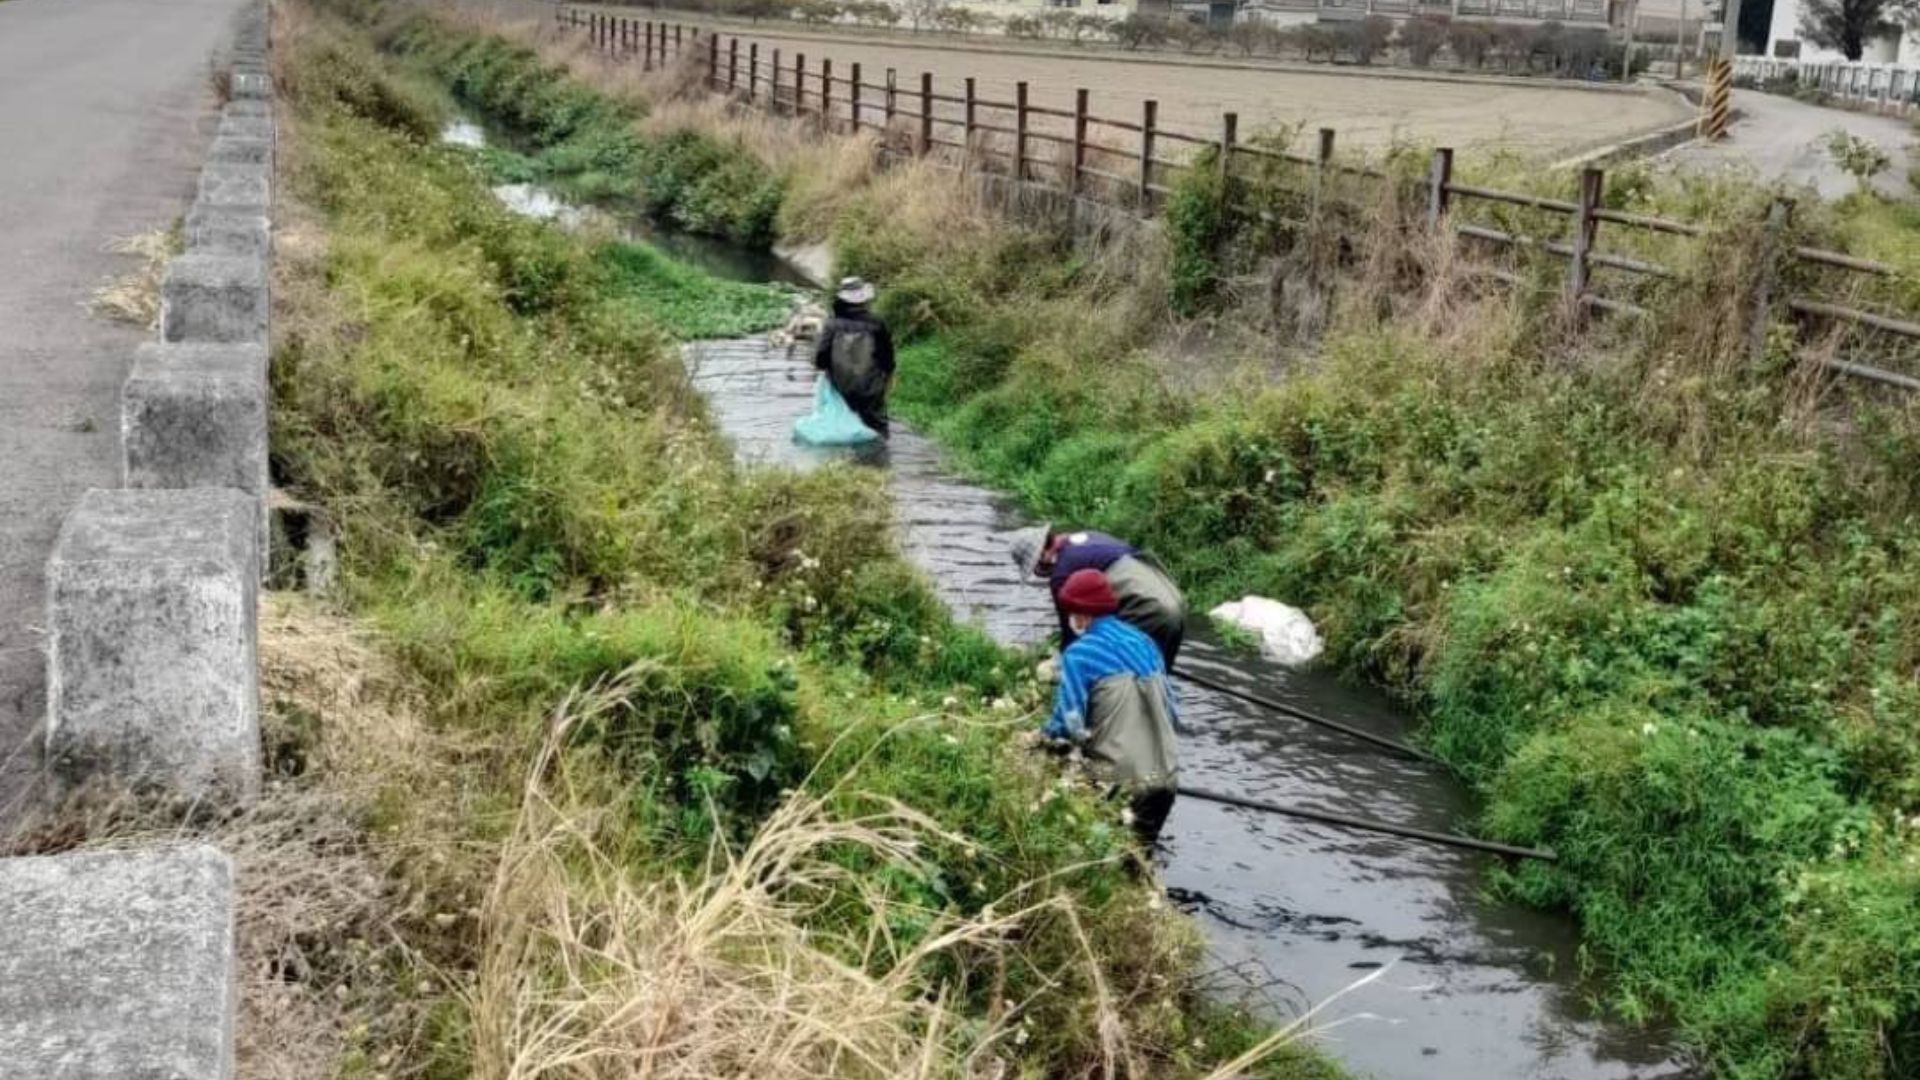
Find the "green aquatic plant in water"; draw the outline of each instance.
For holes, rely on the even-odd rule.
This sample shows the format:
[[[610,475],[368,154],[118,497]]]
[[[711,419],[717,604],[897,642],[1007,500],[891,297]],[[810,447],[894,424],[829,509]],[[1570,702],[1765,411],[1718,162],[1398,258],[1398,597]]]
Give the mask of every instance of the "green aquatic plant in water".
[[[631,303],[644,310],[649,318],[681,340],[736,337],[770,329],[784,321],[793,303],[792,295],[768,286],[722,280],[669,257],[649,244],[611,241],[595,250],[594,261],[604,276],[603,291],[617,302]]]

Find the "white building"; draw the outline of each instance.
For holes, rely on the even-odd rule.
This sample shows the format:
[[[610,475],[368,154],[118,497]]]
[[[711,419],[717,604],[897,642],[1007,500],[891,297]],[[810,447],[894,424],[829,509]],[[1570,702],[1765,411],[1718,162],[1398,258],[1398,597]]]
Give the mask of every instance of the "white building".
[[[1845,57],[1839,50],[1820,47],[1804,39],[1800,26],[1802,0],[1774,0],[1765,56],[1769,58],[1794,58],[1814,62],[1845,61]],[[1873,40],[1866,45],[1861,57],[1863,63],[1912,65],[1920,64],[1920,37],[1911,29],[1900,34]]]

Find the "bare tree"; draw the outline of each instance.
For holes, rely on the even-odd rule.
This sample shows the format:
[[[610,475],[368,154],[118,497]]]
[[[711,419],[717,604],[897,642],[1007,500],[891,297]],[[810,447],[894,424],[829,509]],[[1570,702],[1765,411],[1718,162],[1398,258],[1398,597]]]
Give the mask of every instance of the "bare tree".
[[[938,25],[942,14],[949,4],[949,0],[906,0],[904,7],[906,15],[914,31],[919,31],[926,27]]]
[[[1875,38],[1899,33],[1903,25],[1912,24],[1920,14],[1920,3],[1915,0],[1805,0],[1800,13],[1800,31],[1807,39],[1820,46],[1840,50],[1850,62],[1860,60],[1866,43]]]
[[[1451,20],[1444,16],[1423,15],[1403,23],[1399,29],[1398,40],[1407,50],[1409,59],[1415,66],[1424,68],[1430,66],[1434,57],[1447,41],[1451,27]]]

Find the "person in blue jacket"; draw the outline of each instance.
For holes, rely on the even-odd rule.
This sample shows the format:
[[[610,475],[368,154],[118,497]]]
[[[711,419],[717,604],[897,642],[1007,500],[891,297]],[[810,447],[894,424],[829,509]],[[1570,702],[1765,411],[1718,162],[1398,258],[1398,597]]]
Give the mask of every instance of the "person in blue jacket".
[[[1173,806],[1177,781],[1176,706],[1158,646],[1143,632],[1117,616],[1122,604],[1104,573],[1085,568],[1068,576],[1057,595],[1072,627],[1075,639],[1061,652],[1054,706],[1041,734],[1053,743],[1079,748],[1091,773],[1127,798],[1131,826],[1145,847],[1153,846]]]
[[[1108,534],[1090,531],[1060,533],[1048,524],[1016,532],[1009,541],[1012,558],[1022,573],[1046,581],[1053,595],[1063,648],[1071,644],[1076,636],[1059,596],[1066,581],[1079,570],[1099,570],[1104,574],[1120,601],[1119,617],[1147,634],[1159,648],[1166,670],[1172,672],[1186,630],[1187,610],[1183,595],[1166,570],[1153,556]]]

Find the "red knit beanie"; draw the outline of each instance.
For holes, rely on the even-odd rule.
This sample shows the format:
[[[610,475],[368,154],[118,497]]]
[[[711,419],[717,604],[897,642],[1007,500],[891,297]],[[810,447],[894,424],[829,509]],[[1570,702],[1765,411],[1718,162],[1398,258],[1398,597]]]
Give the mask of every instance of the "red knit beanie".
[[[1082,569],[1071,574],[1064,583],[1058,597],[1059,606],[1065,613],[1095,616],[1108,615],[1118,612],[1119,602],[1105,574],[1096,569]]]

